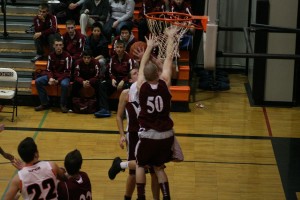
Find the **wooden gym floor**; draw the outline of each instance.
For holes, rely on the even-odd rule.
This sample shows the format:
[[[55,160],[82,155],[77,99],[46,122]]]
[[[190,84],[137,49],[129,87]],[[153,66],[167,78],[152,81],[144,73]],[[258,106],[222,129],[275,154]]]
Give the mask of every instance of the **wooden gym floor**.
[[[230,74],[231,90],[222,92],[197,91],[196,99],[203,104],[205,108],[196,108],[196,102],[190,103],[191,112],[179,113],[171,113],[175,124],[175,130],[185,156],[185,161],[180,163],[168,163],[166,170],[169,177],[172,200],[193,200],[197,199],[214,200],[294,200],[300,191],[300,108],[250,107],[244,84],[247,80],[244,75]],[[62,167],[64,157],[68,152],[76,148],[82,152],[84,159],[82,170],[88,173],[92,182],[92,192],[94,200],[112,200],[123,199],[125,184],[128,172],[120,173],[114,181],[109,180],[107,173],[114,157],[119,156],[124,159],[126,155],[125,151],[119,148],[115,112],[111,118],[97,119],[92,115],[62,114],[58,108],[43,112],[35,112],[32,107],[19,107],[18,116],[16,122],[10,122],[10,116],[0,112],[0,124],[5,124],[6,128],[0,135],[0,146],[5,150],[17,156],[17,144],[24,138],[28,136],[33,137],[38,145],[41,159],[56,161]],[[10,180],[17,171],[0,156],[0,192],[2,200]],[[147,199],[151,199],[150,186],[148,180],[147,191]],[[135,192],[132,199],[136,199]]]

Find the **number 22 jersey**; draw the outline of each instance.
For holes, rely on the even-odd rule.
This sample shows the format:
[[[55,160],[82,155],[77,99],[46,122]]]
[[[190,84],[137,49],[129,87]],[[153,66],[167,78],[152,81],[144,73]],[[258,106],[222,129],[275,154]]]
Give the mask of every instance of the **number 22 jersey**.
[[[55,175],[49,162],[43,161],[39,161],[39,162],[31,166],[27,166],[23,167],[19,172],[18,170],[18,175],[21,181],[21,193],[24,200],[39,199],[47,199],[51,200],[53,199],[57,199],[57,180],[56,175]]]

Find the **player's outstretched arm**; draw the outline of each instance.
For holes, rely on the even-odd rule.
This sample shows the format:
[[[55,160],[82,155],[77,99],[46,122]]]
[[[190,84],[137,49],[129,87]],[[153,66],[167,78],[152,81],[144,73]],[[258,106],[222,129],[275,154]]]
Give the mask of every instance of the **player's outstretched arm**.
[[[145,80],[144,73],[144,68],[147,63],[149,60],[151,55],[152,49],[156,46],[157,46],[155,39],[155,38],[151,33],[148,38],[145,37],[147,45],[147,47],[141,60],[139,71],[137,83],[137,88],[139,91],[140,87]]]
[[[6,159],[10,161],[13,161],[14,160],[14,156],[8,153],[6,153],[0,146],[0,154]]]
[[[166,27],[165,34],[166,34],[168,38],[167,39],[166,58],[164,61],[163,66],[162,73],[160,77],[160,78],[164,80],[169,87],[171,84],[172,69],[173,59],[173,53],[175,45],[174,46],[174,41],[175,37],[174,37],[178,30],[177,26],[172,26],[167,28]]]
[[[25,165],[25,163],[19,159],[14,157],[14,156],[8,153],[6,153],[0,146],[0,153],[5,159],[9,160],[14,167],[19,170],[21,170]]]

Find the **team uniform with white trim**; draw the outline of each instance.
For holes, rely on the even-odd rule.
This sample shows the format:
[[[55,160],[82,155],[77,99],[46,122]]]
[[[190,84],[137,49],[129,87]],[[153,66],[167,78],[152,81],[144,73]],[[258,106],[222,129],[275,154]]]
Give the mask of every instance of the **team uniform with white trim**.
[[[170,118],[171,100],[171,95],[169,90],[164,80],[159,80],[158,84],[150,84],[146,82],[142,84],[139,93],[139,101],[141,110],[140,111],[138,119],[141,127],[139,134],[140,141],[137,146],[137,161],[140,166],[149,165],[161,166],[163,164],[172,160],[172,152],[171,148],[174,140],[173,123],[172,119]]]
[[[26,166],[21,169],[21,170],[17,172],[21,182],[21,194],[24,200],[39,199],[57,200],[57,179],[55,174],[49,162],[43,161],[39,161],[39,162],[31,166]]]

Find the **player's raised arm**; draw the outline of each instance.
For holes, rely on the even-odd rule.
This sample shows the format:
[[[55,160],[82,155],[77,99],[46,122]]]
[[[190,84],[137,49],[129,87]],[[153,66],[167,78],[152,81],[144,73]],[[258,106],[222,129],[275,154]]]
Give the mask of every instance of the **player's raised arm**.
[[[0,146],[0,153],[5,159],[9,160],[14,167],[19,170],[20,170],[24,167],[25,163],[19,159],[14,157],[14,156],[8,153],[6,153]]]
[[[139,91],[140,87],[145,80],[144,73],[144,68],[147,63],[150,59],[151,53],[153,48],[157,45],[155,41],[155,37],[151,34],[150,33],[149,38],[146,38],[147,47],[141,60],[139,71],[139,73],[137,83],[137,88]]]
[[[175,45],[174,42],[175,37],[174,37],[177,32],[178,29],[177,26],[171,26],[165,29],[165,34],[166,34],[168,38],[167,39],[166,58],[164,61],[163,66],[162,72],[160,78],[164,80],[166,82],[167,86],[170,86],[171,84],[172,69],[173,59],[173,54]]]
[[[10,161],[13,161],[14,160],[14,156],[8,153],[6,153],[0,146],[0,154],[6,159]]]

